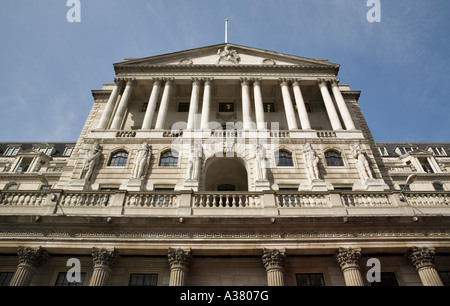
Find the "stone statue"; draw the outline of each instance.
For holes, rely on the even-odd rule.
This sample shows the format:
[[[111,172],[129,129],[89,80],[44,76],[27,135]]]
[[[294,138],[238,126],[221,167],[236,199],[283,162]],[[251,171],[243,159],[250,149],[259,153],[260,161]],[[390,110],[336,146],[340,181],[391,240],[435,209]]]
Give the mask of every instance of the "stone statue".
[[[317,154],[312,148],[311,144],[307,142],[306,147],[306,148],[304,152],[305,163],[308,176],[311,181],[316,179],[320,179],[319,168],[318,169],[319,160],[320,160]]]
[[[267,180],[267,166],[265,158],[265,155],[263,151],[263,147],[260,145],[255,145],[254,149],[255,149],[254,160],[254,164],[256,176],[257,181],[258,180]]]
[[[149,161],[151,156],[151,146],[146,142],[145,142],[140,149],[137,154],[132,177],[134,179],[141,179],[145,178],[148,166]]]
[[[218,65],[222,60],[226,61],[230,61],[234,63],[234,64],[238,64],[240,60],[240,58],[236,50],[229,50],[229,46],[225,46],[223,52],[220,48],[218,51],[218,55],[220,56],[217,62]]]
[[[373,179],[373,175],[368,161],[365,152],[361,147],[359,144],[354,146],[352,151],[353,153],[353,157],[358,160],[356,164],[360,177],[365,181],[369,179]]]
[[[84,163],[83,166],[80,177],[82,180],[83,178],[87,181],[90,181],[92,174],[98,159],[100,157],[101,153],[101,149],[100,144],[96,142],[93,147],[93,149],[88,152]]]
[[[199,178],[199,174],[202,160],[203,156],[203,149],[201,144],[195,144],[193,149],[191,153],[191,156],[188,163],[187,178],[187,180],[198,180]]]

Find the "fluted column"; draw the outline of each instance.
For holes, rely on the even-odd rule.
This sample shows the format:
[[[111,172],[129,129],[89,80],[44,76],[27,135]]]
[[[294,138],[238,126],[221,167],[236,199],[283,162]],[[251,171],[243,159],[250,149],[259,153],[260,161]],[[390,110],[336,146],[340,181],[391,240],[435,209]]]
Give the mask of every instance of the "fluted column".
[[[346,103],[338,86],[338,80],[336,79],[332,79],[331,81],[331,85],[332,89],[337,105],[345,126],[347,130],[355,130],[356,128],[354,124],[353,120],[349,111]]]
[[[46,252],[40,248],[36,250],[28,247],[18,247],[19,265],[11,280],[9,286],[30,286],[33,277],[36,270],[46,258],[47,256]]]
[[[265,123],[264,109],[262,96],[261,89],[261,79],[253,79],[254,95],[255,111],[256,117],[257,129],[259,130],[263,130],[267,129],[266,122]]]
[[[90,286],[106,286],[113,267],[118,257],[118,254],[116,250],[110,251],[103,249],[94,249],[92,253],[94,265],[92,276],[90,282]]]
[[[165,80],[165,86],[163,95],[157,118],[155,129],[158,130],[163,130],[168,110],[171,94],[172,85],[174,78],[170,78]]]
[[[298,126],[295,114],[295,112],[291,96],[289,89],[289,80],[285,79],[280,79],[280,83],[285,111],[286,116],[289,130],[294,130],[298,129]]]
[[[211,90],[213,78],[207,78],[205,79],[204,80],[204,87],[203,102],[202,106],[201,125],[201,129],[206,129],[209,127],[210,119],[211,93],[213,91]]]
[[[193,130],[197,128],[196,119],[198,111],[199,96],[201,83],[201,79],[196,78],[192,78],[192,90],[190,104],[188,119],[187,126],[187,130]]]
[[[170,267],[170,279],[169,286],[184,286],[186,277],[188,270],[189,265],[192,258],[192,254],[190,250],[186,251],[181,249],[169,249],[168,256]]]
[[[276,249],[272,250],[268,250],[264,249],[263,252],[262,260],[267,272],[267,278],[268,286],[284,286],[284,264],[286,256],[284,250],[278,250]]]
[[[109,122],[111,118],[112,113],[116,105],[118,96],[123,86],[123,80],[121,79],[115,79],[115,85],[108,101],[105,109],[102,114],[100,121],[97,128],[101,130],[102,130],[106,129]]]
[[[127,109],[129,100],[132,92],[132,90],[136,84],[136,79],[128,79],[127,82],[126,87],[123,94],[118,107],[112,123],[111,125],[111,129],[115,130],[119,130],[123,121],[124,116]]]
[[[420,278],[424,286],[443,286],[443,283],[437,271],[434,266],[435,253],[434,249],[423,247],[414,247],[409,255],[410,260],[418,272]]]
[[[361,274],[360,267],[359,262],[360,264],[361,253],[359,250],[351,249],[343,249],[341,248],[337,254],[337,260],[343,272],[345,280],[347,286],[364,286],[364,282]]]
[[[243,124],[243,129],[246,130],[250,130],[251,128],[251,111],[250,90],[250,82],[249,80],[245,78],[241,78],[242,96],[242,102]]]
[[[342,130],[342,126],[337,112],[330,94],[328,89],[327,82],[325,79],[318,79],[318,83],[324,102],[327,112],[329,118],[332,126],[333,131],[334,130]]]
[[[300,86],[300,79],[296,79],[293,83],[293,87],[294,95],[296,103],[301,126],[303,130],[311,130],[311,126],[308,114],[303,97]]]
[[[160,94],[161,86],[161,79],[157,78],[153,78],[153,87],[149,100],[142,127],[143,130],[150,130],[152,125],[157,103],[158,103],[158,99]]]

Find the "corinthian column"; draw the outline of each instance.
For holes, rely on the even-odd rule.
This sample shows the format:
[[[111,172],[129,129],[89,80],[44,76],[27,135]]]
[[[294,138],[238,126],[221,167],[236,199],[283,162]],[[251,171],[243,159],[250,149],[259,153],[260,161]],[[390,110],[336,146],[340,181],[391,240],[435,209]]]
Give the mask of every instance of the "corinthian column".
[[[159,110],[155,128],[157,130],[163,130],[168,110],[170,100],[172,85],[173,79],[171,78],[166,80],[164,91],[161,103]]]
[[[298,129],[297,121],[295,116],[295,112],[291,96],[289,89],[289,80],[284,79],[280,79],[280,84],[282,92],[283,101],[289,130],[294,130]]]
[[[264,109],[261,90],[261,79],[254,79],[253,85],[254,87],[254,94],[255,112],[256,116],[257,128],[259,130],[266,130],[267,128],[265,121],[264,110]]]
[[[143,130],[150,130],[152,125],[153,119],[156,109],[156,107],[158,100],[161,88],[161,79],[157,78],[156,78],[154,79],[153,80],[153,87],[149,100],[142,127]]]
[[[353,120],[349,111],[346,103],[338,86],[338,81],[337,79],[333,79],[332,81],[331,79],[331,85],[334,96],[345,126],[347,130],[355,130],[356,128],[354,124]]]
[[[284,264],[286,256],[284,250],[278,250],[276,249],[272,250],[268,250],[264,249],[262,259],[264,265],[266,269],[267,274],[268,286],[284,286],[284,279],[283,275],[284,271]]]
[[[328,89],[327,82],[326,80],[322,79],[318,79],[318,83],[324,102],[327,112],[329,118],[332,126],[333,131],[334,130],[342,130],[342,126],[340,122],[339,117]]]
[[[302,129],[305,130],[311,130],[311,126],[308,114],[303,97],[300,87],[300,79],[295,79],[293,85],[293,89],[297,107],[298,112]]]
[[[247,78],[242,78],[241,80],[242,94],[242,103],[243,123],[243,129],[246,130],[250,130],[251,128],[251,112],[250,91],[250,82]]]
[[[11,280],[9,286],[30,286],[35,271],[41,264],[45,260],[47,256],[46,252],[40,248],[36,250],[28,247],[18,247],[19,265]]]
[[[347,286],[364,286],[364,282],[360,270],[360,266],[359,264],[361,256],[361,252],[359,250],[351,249],[343,249],[341,248],[337,255],[337,260],[344,274],[345,281]]]
[[[409,255],[410,260],[417,270],[420,278],[424,286],[443,286],[443,283],[439,275],[434,266],[435,251],[432,249],[424,247],[422,248],[418,247],[414,247]]]
[[[202,108],[201,125],[201,129],[207,129],[209,125],[210,121],[210,116],[211,96],[211,88],[213,79],[211,78],[207,78],[205,79],[204,80],[204,88],[203,101]]]
[[[201,80],[197,78],[193,78],[192,81],[192,90],[190,103],[188,119],[187,126],[187,130],[195,130],[197,127],[196,121],[196,117],[198,112],[199,94],[200,92]]]
[[[116,250],[110,251],[103,249],[94,249],[92,253],[94,265],[93,273],[90,282],[90,286],[106,286],[113,267],[118,257],[118,254]]]
[[[123,121],[124,116],[127,109],[130,96],[131,96],[132,90],[136,83],[136,79],[127,79],[127,84],[122,97],[111,125],[111,129],[115,130],[119,130]]]
[[[169,249],[168,256],[170,267],[170,279],[169,286],[184,286],[185,281],[188,270],[189,264],[192,258],[192,254],[190,250],[186,251],[181,249]]]
[[[121,79],[116,79],[115,81],[115,85],[108,101],[105,109],[102,114],[98,127],[98,129],[102,130],[106,129],[111,117],[113,111],[115,107],[119,93],[121,90],[123,86],[123,80]]]

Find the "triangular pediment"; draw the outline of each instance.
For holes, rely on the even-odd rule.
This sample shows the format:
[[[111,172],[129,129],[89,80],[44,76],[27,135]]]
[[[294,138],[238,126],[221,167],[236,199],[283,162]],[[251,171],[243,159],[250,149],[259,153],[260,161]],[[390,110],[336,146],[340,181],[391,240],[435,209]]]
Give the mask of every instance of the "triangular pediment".
[[[288,66],[307,67],[338,68],[339,65],[331,63],[327,60],[316,59],[312,59],[259,49],[231,44],[221,44],[212,46],[199,48],[161,55],[137,59],[128,59],[123,62],[115,64],[115,67],[128,67],[169,66],[208,66],[212,65],[221,66],[252,66],[283,67]]]

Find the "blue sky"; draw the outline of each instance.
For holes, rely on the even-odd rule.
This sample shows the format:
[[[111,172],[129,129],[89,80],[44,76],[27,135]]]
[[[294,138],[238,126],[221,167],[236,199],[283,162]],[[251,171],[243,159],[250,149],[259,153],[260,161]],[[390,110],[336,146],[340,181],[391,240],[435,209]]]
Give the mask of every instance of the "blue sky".
[[[1,142],[77,141],[93,103],[91,90],[101,89],[104,83],[111,83],[114,78],[113,63],[121,62],[125,58],[139,58],[217,44],[224,42],[224,19],[229,18],[228,38],[231,43],[312,58],[324,58],[341,65],[339,78],[353,90],[361,90],[360,106],[376,141],[405,141],[450,142],[450,0],[381,0],[381,23],[367,22],[367,0],[150,0],[81,0],[81,23],[69,23],[66,18],[68,0],[1,0],[0,5],[0,55],[1,63],[0,86]]]

